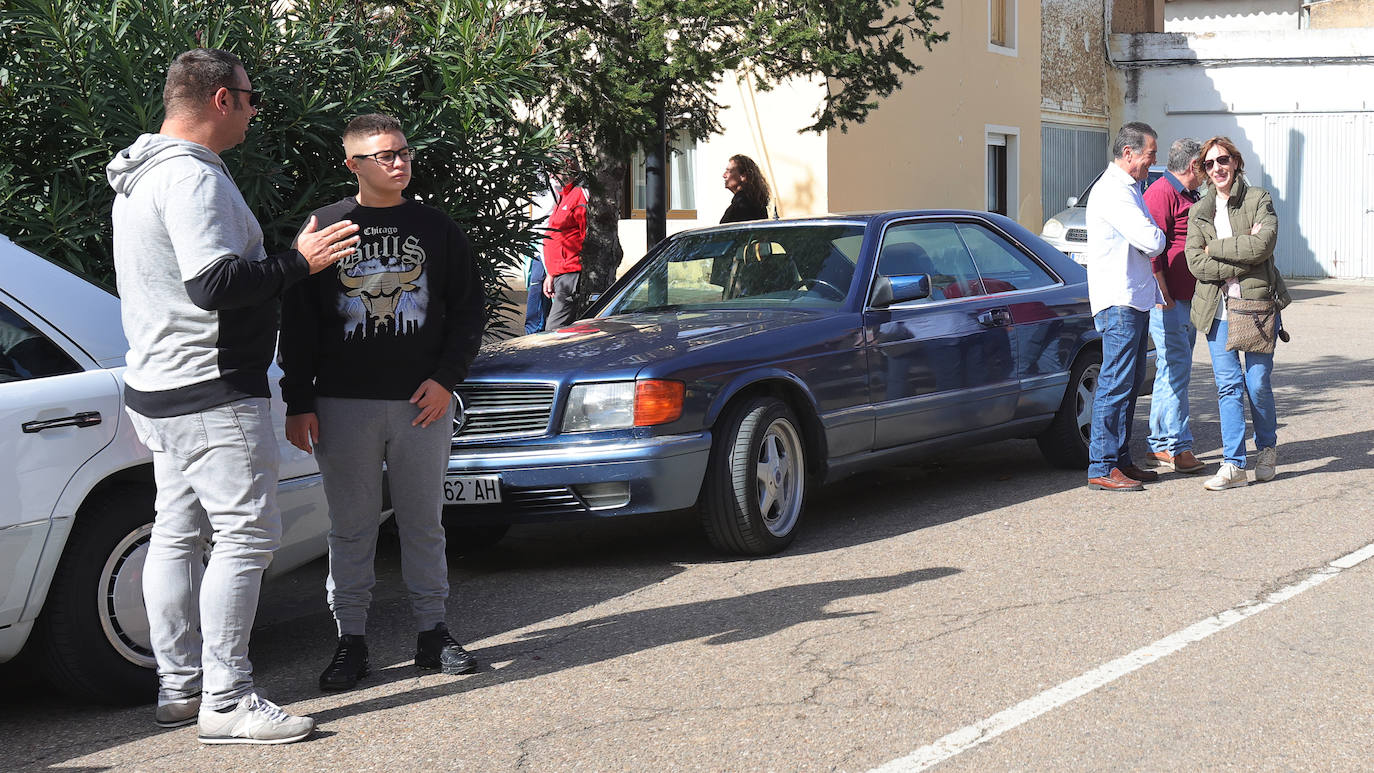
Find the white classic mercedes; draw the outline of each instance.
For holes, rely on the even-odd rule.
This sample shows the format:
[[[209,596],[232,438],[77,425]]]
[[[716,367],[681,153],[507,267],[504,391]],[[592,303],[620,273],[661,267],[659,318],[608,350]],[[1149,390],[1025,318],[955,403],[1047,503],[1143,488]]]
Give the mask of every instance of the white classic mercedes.
[[[141,584],[143,562],[152,526],[155,489],[149,453],[136,437],[124,409],[122,377],[128,345],[122,331],[118,297],[0,236],[0,663],[12,659],[27,645],[54,685],[86,699],[120,703],[151,701],[156,685]],[[288,445],[281,430],[277,434],[282,459],[279,501],[284,519],[283,541],[268,574],[280,574],[325,554],[329,520],[314,458]],[[280,427],[284,411],[277,389],[279,370],[271,374],[274,415]]]

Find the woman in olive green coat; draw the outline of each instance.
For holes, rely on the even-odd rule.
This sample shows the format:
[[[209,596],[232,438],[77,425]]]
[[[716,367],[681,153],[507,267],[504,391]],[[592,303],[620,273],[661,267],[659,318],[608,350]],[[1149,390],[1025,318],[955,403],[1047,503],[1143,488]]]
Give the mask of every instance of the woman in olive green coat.
[[[1206,331],[1218,395],[1224,459],[1218,473],[1203,485],[1213,491],[1249,484],[1245,450],[1246,421],[1244,403],[1248,397],[1257,453],[1255,468],[1255,480],[1269,481],[1277,474],[1277,420],[1271,385],[1273,355],[1226,350],[1228,324],[1225,298],[1275,299],[1280,310],[1291,301],[1274,261],[1278,222],[1269,193],[1245,183],[1243,156],[1229,138],[1214,137],[1203,144],[1197,162],[1210,187],[1190,210],[1185,252],[1190,270],[1198,280],[1191,310],[1191,319],[1198,331]]]

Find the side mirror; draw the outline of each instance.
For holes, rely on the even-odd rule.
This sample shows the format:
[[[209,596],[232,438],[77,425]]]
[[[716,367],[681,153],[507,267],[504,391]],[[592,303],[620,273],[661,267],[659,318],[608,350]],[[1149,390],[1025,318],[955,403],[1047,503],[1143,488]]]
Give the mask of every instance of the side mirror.
[[[930,296],[930,276],[925,274],[880,276],[875,282],[871,305],[875,308],[885,308],[894,304],[923,299]]]
[[[595,294],[591,294],[588,299],[588,303],[595,303],[600,299],[601,295],[599,292]]]
[[[1072,207],[1076,206],[1078,201],[1079,200],[1077,196],[1072,196],[1067,199],[1067,206]]]

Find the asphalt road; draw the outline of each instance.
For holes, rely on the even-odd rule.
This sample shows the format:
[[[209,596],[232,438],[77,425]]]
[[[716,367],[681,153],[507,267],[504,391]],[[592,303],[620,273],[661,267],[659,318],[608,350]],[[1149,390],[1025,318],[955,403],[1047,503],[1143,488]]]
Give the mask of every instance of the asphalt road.
[[[1280,421],[1280,475],[1272,482],[1219,493],[1204,491],[1201,477],[1169,475],[1143,493],[1089,492],[1082,473],[1049,470],[1031,441],[1004,442],[841,482],[813,497],[800,538],[787,553],[765,560],[723,560],[713,554],[688,517],[520,528],[492,552],[452,562],[452,623],[484,665],[468,677],[418,676],[410,665],[413,643],[394,539],[383,543],[370,640],[375,674],[354,692],[321,696],[314,683],[332,652],[332,627],[323,601],[321,561],[270,584],[252,647],[259,681],[268,697],[321,722],[313,740],[281,747],[203,747],[191,727],[168,731],[153,726],[150,709],[76,706],[11,672],[0,678],[0,767],[12,769],[262,770],[825,770],[916,769],[931,762],[943,770],[1364,770],[1374,748],[1374,560],[1331,563],[1374,542],[1374,341],[1374,285],[1325,282],[1294,286],[1298,301],[1284,316],[1295,342],[1280,348],[1274,381]],[[1214,469],[1220,458],[1216,405],[1205,346],[1198,346],[1192,401],[1199,454]],[[1142,439],[1148,402],[1141,402],[1136,435]]]

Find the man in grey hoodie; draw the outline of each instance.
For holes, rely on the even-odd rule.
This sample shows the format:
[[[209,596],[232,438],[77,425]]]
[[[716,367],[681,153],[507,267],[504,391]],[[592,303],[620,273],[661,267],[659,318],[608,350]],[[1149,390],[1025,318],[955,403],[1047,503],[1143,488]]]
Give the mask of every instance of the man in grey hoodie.
[[[248,648],[263,573],[282,536],[277,498],[278,452],[270,416],[267,370],[273,356],[279,296],[288,285],[349,255],[358,241],[354,224],[345,220],[318,231],[312,220],[291,251],[269,257],[263,247],[263,233],[219,155],[243,141],[260,99],[239,59],[227,51],[198,49],[179,54],[169,69],[164,90],[165,119],[158,134],[144,134],[109,163],[106,176],[117,194],[113,205],[114,259],[125,333],[130,344],[124,381],[128,414],[139,437],[152,452],[157,490],[156,515],[145,565],[143,588],[160,683],[155,721],[166,728],[198,722],[203,743],[283,743],[304,739],[315,727],[311,718],[291,716],[254,692]],[[207,517],[214,532],[213,548],[198,583],[202,523]]]

